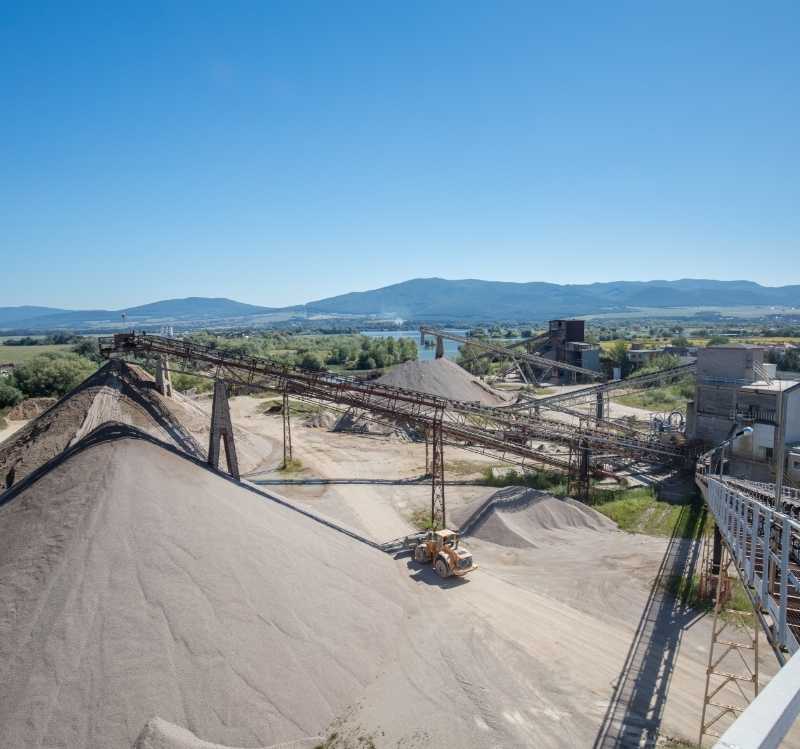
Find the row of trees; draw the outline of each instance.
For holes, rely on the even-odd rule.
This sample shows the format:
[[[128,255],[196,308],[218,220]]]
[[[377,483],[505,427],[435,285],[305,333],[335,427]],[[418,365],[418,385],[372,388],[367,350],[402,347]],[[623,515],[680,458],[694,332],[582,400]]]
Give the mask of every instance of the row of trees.
[[[74,388],[98,369],[98,363],[78,353],[72,352],[46,352],[20,363],[9,376],[0,378],[0,409],[12,407],[27,397],[54,397],[59,398]]]
[[[8,339],[2,342],[4,346],[25,346],[48,345],[59,345],[72,344],[81,338],[70,331],[64,332],[54,333],[42,338],[24,337],[16,339]]]
[[[232,353],[268,358],[320,371],[328,365],[341,365],[357,369],[371,369],[389,367],[418,357],[417,343],[409,338],[379,338],[362,335],[345,335],[317,336],[295,335],[280,331],[270,331],[266,333],[242,337],[218,336],[208,332],[193,334],[187,337],[191,342]]]

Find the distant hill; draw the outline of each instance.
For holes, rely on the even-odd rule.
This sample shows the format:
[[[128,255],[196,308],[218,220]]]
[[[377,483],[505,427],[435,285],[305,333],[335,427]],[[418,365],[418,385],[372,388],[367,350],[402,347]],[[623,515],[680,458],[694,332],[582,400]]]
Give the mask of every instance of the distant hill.
[[[66,310],[55,308],[36,306],[20,306],[18,307],[0,307],[0,325],[12,324],[16,324],[17,321],[22,320],[66,312]]]
[[[209,324],[224,321],[244,323],[260,316],[281,312],[305,317],[313,314],[393,317],[405,320],[492,321],[538,321],[560,317],[619,312],[634,308],[657,308],[666,310],[681,307],[788,306],[800,309],[800,286],[765,287],[753,282],[686,279],[676,281],[618,282],[581,285],[562,285],[539,282],[520,283],[430,278],[411,280],[371,291],[350,293],[286,308],[260,307],[227,299],[194,297],[162,301],[122,310],[97,310],[67,311],[41,307],[0,308],[0,327],[47,329],[116,326],[121,322],[121,313],[125,311],[127,323],[140,328],[167,322]]]
[[[666,308],[701,306],[759,306],[786,305],[800,308],[800,286],[764,287],[750,281],[723,281],[684,279],[677,281],[617,282],[582,285],[559,285],[540,282],[520,283],[473,280],[449,280],[433,278],[412,280],[368,292],[355,292],[310,303],[294,309],[320,313],[362,315],[383,314],[403,319],[494,320],[531,320],[565,316],[595,314],[635,307]]]
[[[188,297],[190,298],[167,300],[119,310],[91,310],[71,311],[55,310],[46,314],[11,317],[6,320],[0,318],[0,325],[11,326],[18,328],[39,328],[44,329],[78,327],[82,325],[95,325],[107,322],[117,326],[121,321],[121,313],[126,313],[126,323],[139,326],[154,322],[166,322],[197,321],[247,318],[278,311],[273,308],[260,307],[223,298]],[[48,310],[48,308],[23,308],[4,308],[8,310],[41,309]]]

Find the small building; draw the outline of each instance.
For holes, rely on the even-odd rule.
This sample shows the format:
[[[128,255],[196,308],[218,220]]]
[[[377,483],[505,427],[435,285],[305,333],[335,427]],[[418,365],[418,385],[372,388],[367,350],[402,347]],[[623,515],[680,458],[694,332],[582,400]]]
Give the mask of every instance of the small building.
[[[627,359],[637,368],[651,359],[659,355],[658,351],[654,349],[646,349],[642,343],[632,343],[627,355]]]
[[[687,403],[687,436],[706,445],[709,449],[719,445],[731,436],[735,425],[752,427],[753,433],[734,442],[727,451],[726,473],[749,480],[769,482],[774,481],[776,469],[775,463],[781,431],[781,414],[785,404],[784,442],[784,468],[788,477],[800,481],[800,382],[775,379],[775,366],[763,362],[764,349],[760,346],[736,343],[697,349],[697,379],[693,402]]]
[[[553,335],[551,341],[553,358],[558,362],[563,362],[596,372],[600,372],[600,346],[585,342],[585,324],[583,320],[570,319],[568,320],[549,320],[549,329]],[[565,377],[572,379],[572,372],[565,372]]]

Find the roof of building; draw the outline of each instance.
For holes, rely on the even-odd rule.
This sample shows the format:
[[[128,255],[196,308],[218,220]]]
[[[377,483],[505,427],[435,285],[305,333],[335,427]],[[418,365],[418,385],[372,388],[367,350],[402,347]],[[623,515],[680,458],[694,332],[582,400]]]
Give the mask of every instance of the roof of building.
[[[748,344],[736,342],[732,343],[721,344],[710,346],[707,348],[720,349],[763,349],[764,345]]]

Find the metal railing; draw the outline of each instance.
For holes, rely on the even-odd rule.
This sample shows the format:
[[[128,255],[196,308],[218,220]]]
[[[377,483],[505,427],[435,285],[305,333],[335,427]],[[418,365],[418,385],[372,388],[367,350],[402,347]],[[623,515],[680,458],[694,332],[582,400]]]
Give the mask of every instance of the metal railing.
[[[771,647],[782,664],[800,648],[800,523],[764,500],[769,496],[770,485],[758,485],[716,476],[701,475],[706,500]]]

